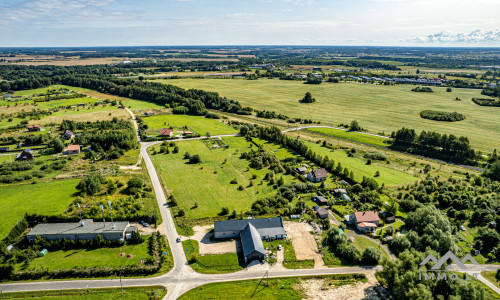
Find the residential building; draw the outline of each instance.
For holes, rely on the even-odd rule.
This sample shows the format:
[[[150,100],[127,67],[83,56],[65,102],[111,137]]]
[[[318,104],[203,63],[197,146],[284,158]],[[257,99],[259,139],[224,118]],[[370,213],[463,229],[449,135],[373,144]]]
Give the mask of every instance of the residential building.
[[[34,158],[34,154],[33,150],[29,149],[25,149],[15,157],[15,160],[32,160]]]
[[[27,126],[27,130],[30,132],[34,132],[42,130],[41,129],[41,125],[39,124],[35,124],[33,125],[29,125]]]
[[[69,140],[75,137],[74,133],[73,132],[69,130],[65,130],[63,134],[62,133],[61,138],[65,140]]]
[[[322,207],[316,207],[315,210],[319,218],[324,219],[328,218],[328,210],[326,208]]]
[[[315,199],[317,203],[321,205],[325,205],[328,204],[328,199],[324,198],[326,197],[321,196],[317,196]]]
[[[173,130],[168,128],[162,128],[159,135],[163,137],[171,137],[173,133]]]
[[[65,155],[78,154],[80,153],[80,145],[76,144],[77,145],[69,145],[64,153]]]
[[[328,173],[325,168],[319,168],[321,169],[317,169],[313,170],[308,173],[307,174],[307,178],[309,181],[316,182],[321,182],[326,180],[329,174]]]
[[[348,217],[349,221],[348,220],[349,224],[351,224],[355,225],[358,230],[365,232],[374,232],[378,225],[379,225],[380,221],[377,211],[367,211],[365,212],[355,212]]]

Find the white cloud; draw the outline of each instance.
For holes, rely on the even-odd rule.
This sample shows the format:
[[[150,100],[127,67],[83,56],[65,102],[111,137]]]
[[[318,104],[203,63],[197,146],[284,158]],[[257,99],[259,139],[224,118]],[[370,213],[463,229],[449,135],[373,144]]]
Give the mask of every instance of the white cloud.
[[[256,16],[255,14],[249,13],[230,13],[225,15],[230,18],[241,19],[248,19]]]
[[[442,31],[438,33],[404,39],[405,42],[418,43],[465,43],[470,44],[479,43],[483,43],[500,42],[500,29],[490,30],[475,29],[474,31],[468,32],[457,33],[450,31]]]

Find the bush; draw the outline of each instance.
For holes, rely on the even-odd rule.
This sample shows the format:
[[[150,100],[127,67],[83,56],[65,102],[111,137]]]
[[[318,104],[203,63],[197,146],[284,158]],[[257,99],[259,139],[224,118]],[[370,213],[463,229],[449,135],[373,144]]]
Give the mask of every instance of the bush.
[[[201,161],[201,159],[199,155],[196,154],[190,157],[189,158],[189,163],[193,164],[200,163]]]
[[[303,98],[298,101],[301,103],[312,103],[316,101],[315,98],[313,98],[310,92],[307,92]]]
[[[417,87],[413,89],[411,89],[411,91],[416,92],[433,92],[433,90],[429,87]]]
[[[105,177],[99,174],[93,173],[84,179],[80,181],[76,188],[82,192],[82,193],[86,193],[88,195],[93,195],[100,192],[102,188],[101,184],[105,182]]]
[[[420,116],[425,119],[428,119],[438,121],[454,122],[464,120],[465,116],[464,115],[457,112],[446,112],[429,110],[425,110],[421,112],[420,111]]]
[[[229,209],[227,207],[223,207],[221,210],[220,215],[227,215],[229,213]]]
[[[362,262],[368,265],[377,265],[381,257],[381,254],[379,250],[372,247],[367,247],[364,251],[362,257]]]
[[[350,125],[349,130],[354,131],[360,131],[361,128],[360,127],[357,121],[355,120],[353,120]]]

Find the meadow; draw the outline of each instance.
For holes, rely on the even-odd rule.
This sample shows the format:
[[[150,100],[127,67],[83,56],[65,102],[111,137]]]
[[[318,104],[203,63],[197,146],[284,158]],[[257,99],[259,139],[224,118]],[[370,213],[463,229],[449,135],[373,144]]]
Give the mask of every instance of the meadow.
[[[307,85],[300,81],[294,81],[271,79],[248,80],[236,79],[201,79],[187,78],[174,80],[157,80],[163,83],[175,85],[186,89],[195,88],[218,92],[222,96],[239,101],[243,105],[262,110],[271,110],[293,117],[309,118],[329,125],[348,124],[353,120],[357,120],[361,127],[365,128],[371,132],[388,134],[403,127],[413,128],[419,132],[423,130],[433,131],[461,136],[467,136],[475,149],[490,152],[495,148],[500,149],[500,140],[497,135],[500,130],[500,108],[479,106],[471,101],[471,97],[481,97],[480,90],[452,88],[452,92],[447,92],[445,87],[433,87],[434,93],[417,93],[409,91],[415,86],[407,85],[400,85],[388,86],[349,82],[335,84],[326,82],[320,85]],[[426,109],[442,111],[455,111],[465,114],[466,119],[459,122],[442,122],[424,119],[420,118],[419,113]],[[298,102],[308,90],[317,101],[311,104],[303,104]],[[458,97],[461,101],[454,100]]]
[[[385,251],[376,243],[362,236],[354,236],[354,245],[355,245],[362,251],[364,251],[367,247],[371,247],[379,250],[381,254],[381,258],[385,258],[389,260],[390,258],[386,251]]]
[[[276,191],[266,182],[260,183],[269,169],[247,169],[249,162],[239,158],[242,151],[257,150],[255,146],[240,137],[228,137],[222,139],[229,147],[225,149],[217,149],[211,150],[206,147],[202,140],[186,141],[177,144],[179,148],[179,153],[161,154],[151,155],[168,191],[171,187],[171,191],[176,198],[179,205],[186,213],[187,218],[192,219],[212,217],[221,212],[222,207],[227,207],[231,213],[235,209],[238,213],[248,211],[252,203],[258,199],[273,195]],[[198,164],[190,164],[182,157],[186,151],[192,155],[197,154],[201,157],[202,162]],[[285,183],[295,179],[289,175],[283,175]],[[257,176],[253,186],[249,186],[250,181],[253,174]],[[237,179],[237,184],[230,183],[233,179]],[[239,185],[243,186],[245,190],[238,190]],[[159,149],[158,145],[155,149]]]
[[[179,128],[187,126],[197,133],[204,136],[208,131],[212,135],[233,134],[239,131],[225,124],[221,121],[198,116],[176,115],[155,115],[157,116],[145,117],[143,118],[144,122],[148,125],[149,129],[174,128]]]
[[[72,198],[77,191],[76,186],[80,180],[74,179],[67,179],[48,182],[41,184],[29,184],[2,186],[0,188],[1,197],[0,198],[0,203],[3,213],[3,222],[0,223],[0,238],[5,237],[16,223],[28,212],[42,214],[60,214],[64,212],[73,199]]]
[[[381,137],[370,135],[364,134],[357,132],[346,131],[338,129],[330,128],[309,128],[305,130],[324,135],[344,139],[360,143],[381,147],[386,147],[389,145],[383,142],[389,140],[389,139]]]

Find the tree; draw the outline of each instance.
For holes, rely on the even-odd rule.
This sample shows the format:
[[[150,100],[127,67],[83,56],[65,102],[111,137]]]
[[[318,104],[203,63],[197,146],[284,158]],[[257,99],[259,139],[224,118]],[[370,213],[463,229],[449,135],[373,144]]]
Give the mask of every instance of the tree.
[[[375,265],[377,264],[381,257],[381,252],[373,247],[367,247],[364,251],[362,257],[362,261],[364,264],[371,265]]]
[[[305,97],[298,101],[301,103],[312,103],[316,101],[315,98],[313,98],[310,92],[306,92]]]
[[[196,154],[192,156],[189,159],[189,163],[194,164],[200,163],[201,161],[201,157],[198,155]]]
[[[180,217],[186,216],[185,215],[185,211],[183,209],[179,209],[178,214],[176,214]]]
[[[360,131],[361,128],[360,127],[357,121],[355,120],[353,120],[350,125],[349,129],[352,131]]]
[[[485,170],[483,175],[486,177],[488,177],[495,180],[500,181],[500,160],[495,161],[490,167]]]
[[[127,193],[131,195],[141,191],[143,186],[144,186],[144,182],[142,178],[138,176],[133,176],[127,183]]]
[[[143,242],[144,242],[144,238],[136,231],[134,231],[133,233],[132,231],[131,237],[129,241],[130,244],[139,244]]]
[[[65,146],[63,142],[60,138],[55,138],[51,143],[50,145],[53,149],[55,153],[60,153],[64,150]]]
[[[227,215],[229,213],[229,209],[226,207],[222,207],[220,214],[221,215]]]
[[[83,193],[85,193],[88,195],[93,195],[100,192],[102,189],[101,183],[105,182],[105,178],[101,175],[99,174],[93,173],[88,176],[80,181],[76,187],[79,190]]]
[[[377,170],[375,173],[374,177],[379,177],[380,176],[380,172]]]
[[[190,159],[191,156],[189,152],[185,152],[184,157],[184,159]]]
[[[206,132],[206,137],[209,138],[211,137],[211,133],[210,132]]]
[[[452,92],[452,88],[450,87],[449,86],[446,90],[446,92]]]

